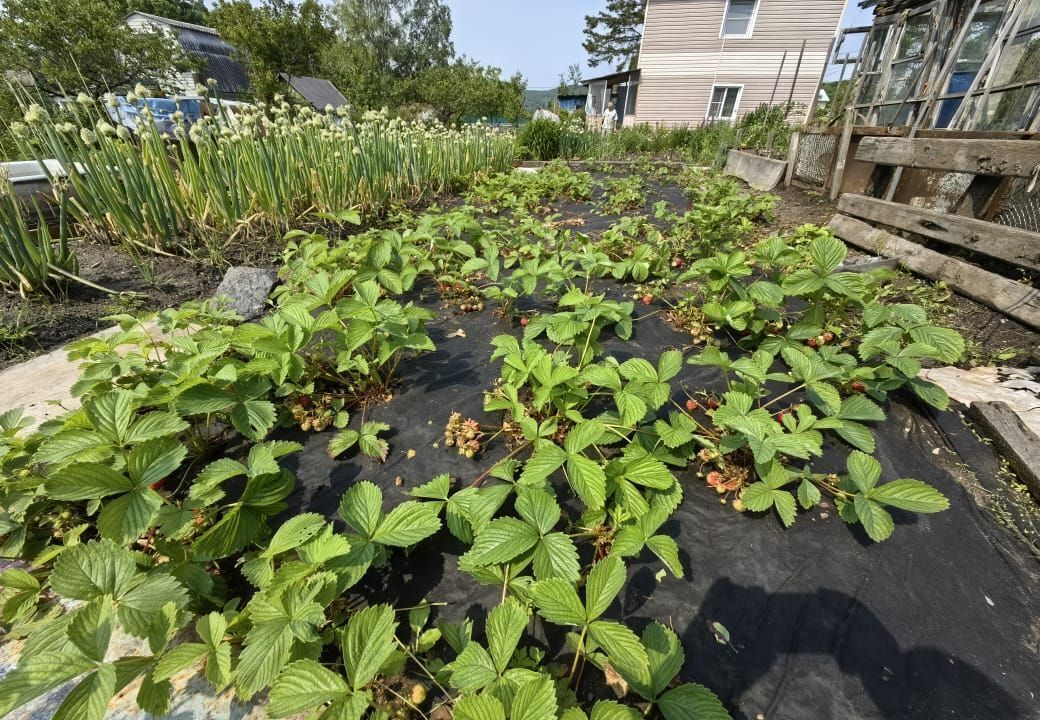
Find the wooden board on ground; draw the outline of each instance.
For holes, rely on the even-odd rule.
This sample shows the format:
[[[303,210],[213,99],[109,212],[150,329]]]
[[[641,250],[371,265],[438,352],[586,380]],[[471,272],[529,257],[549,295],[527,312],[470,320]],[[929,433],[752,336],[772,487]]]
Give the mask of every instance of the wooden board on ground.
[[[912,207],[898,203],[852,194],[844,194],[837,209],[844,214],[915,233],[948,244],[972,251],[1022,267],[1040,271],[1040,234],[981,220]]]
[[[947,256],[874,227],[867,223],[839,213],[831,219],[830,228],[836,235],[852,245],[876,254],[900,259],[900,264],[906,269],[930,279],[946,282],[952,289],[1031,327],[1040,329],[1040,291],[1021,283],[1016,282],[958,259]]]
[[[1015,412],[1005,402],[974,402],[970,408],[970,415],[976,422],[980,423],[1009,463],[1020,481],[1025,484],[1036,499],[1040,501],[1040,439],[1026,426]]]
[[[860,142],[856,155],[857,160],[881,164],[921,169],[936,170],[1011,177],[1030,178],[1040,162],[1040,143],[1030,140],[952,139],[867,137]]]

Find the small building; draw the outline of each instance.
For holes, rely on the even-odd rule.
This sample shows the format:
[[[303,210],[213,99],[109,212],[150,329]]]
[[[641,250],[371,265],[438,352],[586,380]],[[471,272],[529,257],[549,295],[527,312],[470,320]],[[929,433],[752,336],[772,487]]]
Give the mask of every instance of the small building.
[[[638,61],[638,94],[632,112],[634,122],[668,125],[698,125],[706,122],[733,121],[762,104],[795,103],[792,119],[803,117],[815,98],[845,6],[845,0],[648,0],[642,41]]]
[[[331,81],[325,79],[280,73],[279,78],[297,98],[309,104],[316,109],[323,110],[329,106],[336,108],[347,105],[347,99],[335,86]]]
[[[585,107],[588,127],[597,128],[602,127],[602,117],[609,103],[613,102],[618,115],[619,125],[629,125],[636,121],[636,111],[641,74],[639,70],[633,70],[613,73],[608,75],[588,79],[583,82],[589,90]]]
[[[573,94],[557,95],[557,103],[560,110],[573,112],[575,111],[584,110],[587,100],[587,94],[578,94]]]
[[[212,79],[216,81],[215,91],[220,97],[230,99],[246,99],[249,95],[249,82],[247,68],[234,58],[235,48],[223,40],[217,30],[204,26],[163,17],[139,11],[128,13],[125,20],[130,27],[143,32],[161,31],[175,36],[194,67],[190,70],[176,73],[172,89],[177,94],[192,96],[196,95],[196,87]]]
[[[556,107],[561,111],[566,111],[573,112],[585,109],[588,95],[587,88],[583,85],[576,85],[578,86],[561,87],[557,92],[555,100]]]

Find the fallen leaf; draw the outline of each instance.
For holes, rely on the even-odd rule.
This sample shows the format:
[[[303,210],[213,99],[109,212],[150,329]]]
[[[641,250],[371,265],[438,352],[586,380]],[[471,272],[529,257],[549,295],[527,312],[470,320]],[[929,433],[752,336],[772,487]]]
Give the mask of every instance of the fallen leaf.
[[[399,487],[403,485],[403,478],[400,476],[396,476],[394,480],[394,482],[395,486]]]
[[[730,644],[730,635],[728,629],[720,623],[716,621],[711,623],[711,627],[715,636],[717,643],[725,645]]]
[[[627,695],[629,688],[628,684],[623,677],[614,670],[609,663],[604,663],[603,669],[605,682],[611,689],[619,700]]]
[[[417,453],[414,449],[409,449],[406,454],[407,458],[411,459],[415,457]]]
[[[466,338],[467,336],[464,330],[460,329],[448,334],[446,337],[449,338]]]

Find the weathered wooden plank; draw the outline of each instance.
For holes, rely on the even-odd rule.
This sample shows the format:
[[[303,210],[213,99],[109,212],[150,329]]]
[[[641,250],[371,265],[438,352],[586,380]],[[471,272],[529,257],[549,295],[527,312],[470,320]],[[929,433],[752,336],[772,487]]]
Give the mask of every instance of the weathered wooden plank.
[[[973,402],[969,409],[971,417],[982,426],[1011,466],[1019,480],[1026,485],[1036,499],[1040,501],[1040,438],[1028,428],[1006,402]]]
[[[921,245],[876,228],[863,221],[838,213],[830,222],[830,228],[839,237],[851,244],[875,254],[890,257],[898,257],[902,266],[908,270],[930,279],[943,281],[954,290],[1033,328],[1040,329],[1040,291],[1022,283],[1016,282],[963,261],[926,248]]]
[[[861,140],[856,156],[856,160],[920,169],[941,170],[986,175],[1029,178],[1040,163],[1040,142],[1028,140],[998,140],[868,137]]]
[[[844,194],[840,200],[838,209],[842,213],[888,226],[916,233],[944,243],[969,250],[1032,270],[1040,270],[1040,234],[972,218],[936,212],[855,194]]]

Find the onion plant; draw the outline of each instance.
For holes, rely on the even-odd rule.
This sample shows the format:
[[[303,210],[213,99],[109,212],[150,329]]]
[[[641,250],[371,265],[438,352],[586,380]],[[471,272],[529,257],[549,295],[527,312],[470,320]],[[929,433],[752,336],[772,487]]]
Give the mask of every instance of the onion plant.
[[[93,285],[75,275],[78,269],[76,258],[69,245],[67,213],[68,205],[67,194],[62,193],[59,204],[58,237],[54,238],[39,205],[34,204],[38,223],[32,228],[9,182],[0,191],[0,287],[23,296],[40,292],[55,293],[66,280],[73,280],[89,285]]]
[[[346,112],[298,110],[284,102],[250,108],[234,117],[207,118],[176,130],[172,138],[156,129],[144,110],[139,133],[132,135],[125,128],[113,126],[98,102],[83,97],[66,119],[57,123],[39,108],[15,127],[24,152],[40,159],[53,156],[66,168],[75,196],[70,209],[75,220],[92,236],[120,240],[162,252],[219,254],[228,242],[257,235],[270,237],[310,216],[353,208],[372,213],[396,202],[412,202],[448,190],[477,172],[506,169],[513,158],[513,136],[481,126],[453,129],[434,124],[404,122],[375,112],[354,123]]]

